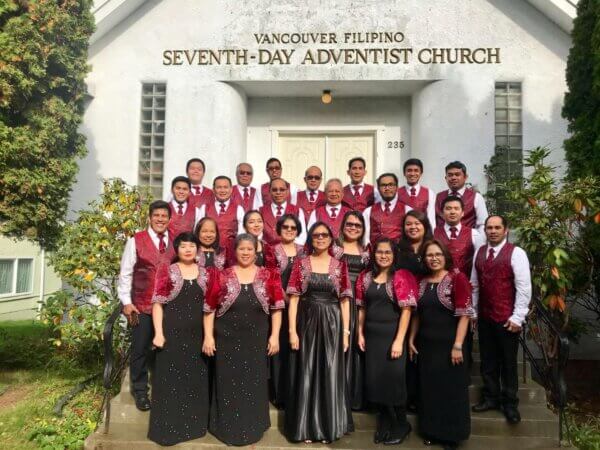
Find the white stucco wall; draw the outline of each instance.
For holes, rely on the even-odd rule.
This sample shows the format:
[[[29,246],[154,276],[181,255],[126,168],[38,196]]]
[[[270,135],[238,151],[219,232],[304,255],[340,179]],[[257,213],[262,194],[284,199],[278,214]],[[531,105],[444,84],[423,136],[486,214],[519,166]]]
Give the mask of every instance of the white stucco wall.
[[[227,83],[254,80],[266,83],[285,80],[298,81],[322,80],[341,81],[364,80],[431,80],[409,97],[375,98],[380,107],[364,108],[365,99],[336,99],[330,110],[319,117],[320,121],[350,125],[383,119],[392,134],[399,128],[410,143],[402,157],[421,157],[426,165],[424,182],[437,189],[443,186],[443,166],[450,160],[461,159],[468,165],[472,182],[485,190],[482,168],[494,150],[494,81],[521,81],[523,85],[523,110],[524,148],[546,143],[556,150],[552,159],[562,161],[560,149],[567,129],[559,114],[565,87],[564,72],[571,38],[529,3],[511,0],[474,0],[458,2],[451,0],[364,0],[358,3],[339,0],[286,0],[277,2],[240,0],[150,0],[92,45],[89,60],[93,68],[87,79],[94,97],[87,108],[83,130],[88,138],[89,156],[82,162],[78,185],[73,194],[72,208],[81,207],[100,190],[100,178],[118,176],[133,184],[137,181],[137,169],[141,82],[150,81],[167,82],[167,94],[165,183],[182,172],[186,158],[200,155],[207,163],[207,180],[221,173],[232,175],[236,163],[251,156],[260,167],[268,155],[260,160],[248,131],[253,131],[259,116],[263,128],[281,122],[303,122],[317,106],[305,100],[247,98],[244,91]],[[162,52],[166,49],[225,48],[258,49],[253,32],[335,32],[402,31],[407,39],[399,46],[420,47],[501,47],[502,64],[425,65],[415,62],[400,65],[286,66],[267,65],[227,66],[163,66]],[[289,101],[304,102],[306,107],[295,116],[285,112],[284,104]],[[385,170],[399,170],[398,159],[385,160]],[[289,45],[302,53],[307,47]],[[308,93],[316,103],[319,95]],[[343,44],[323,47],[341,48]]]

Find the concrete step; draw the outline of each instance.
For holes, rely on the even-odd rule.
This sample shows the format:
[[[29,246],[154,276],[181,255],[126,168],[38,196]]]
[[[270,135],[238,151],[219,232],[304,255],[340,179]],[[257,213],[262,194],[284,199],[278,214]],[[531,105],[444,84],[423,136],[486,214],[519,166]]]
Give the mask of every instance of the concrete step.
[[[101,429],[88,437],[84,446],[85,450],[115,450],[119,449],[136,450],[156,450],[162,447],[146,439],[147,431],[147,424],[112,424],[109,434],[102,434]],[[331,444],[300,444],[288,442],[282,434],[275,428],[270,428],[259,442],[251,446],[239,448],[251,448],[255,450],[294,449],[302,448],[350,450],[388,448],[381,444],[377,445],[372,442],[373,432],[354,432]],[[545,437],[498,437],[480,436],[473,434],[470,439],[461,444],[461,450],[484,450],[545,449],[551,449],[558,448],[556,439]],[[179,444],[177,448],[193,450],[215,450],[228,447],[209,434],[202,438]],[[416,449],[437,448],[425,446],[417,433],[413,431],[403,443],[401,449]]]

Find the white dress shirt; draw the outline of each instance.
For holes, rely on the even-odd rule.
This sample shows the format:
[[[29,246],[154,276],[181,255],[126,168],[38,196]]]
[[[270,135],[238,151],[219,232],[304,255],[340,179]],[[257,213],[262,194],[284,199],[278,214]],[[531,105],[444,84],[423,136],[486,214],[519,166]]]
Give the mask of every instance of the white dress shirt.
[[[123,306],[128,305],[132,303],[131,294],[134,267],[137,260],[136,246],[134,237],[132,237],[127,240],[122,257],[120,267],[120,271],[117,284],[117,291],[118,297]],[[150,237],[157,249],[159,249],[160,240],[156,232],[149,226],[148,230]],[[169,240],[168,231],[164,231],[164,236],[165,244],[169,246]]]
[[[474,190],[474,206],[476,217],[476,227],[480,233],[484,233],[484,227],[485,221],[489,215],[485,201],[482,195],[478,192]],[[467,186],[462,186],[464,187],[456,191],[462,199],[463,197]],[[453,191],[450,189],[448,189],[448,194],[453,196]]]
[[[304,226],[305,222],[305,216],[302,208],[297,208],[299,209],[298,214],[298,218],[300,222],[302,229],[301,234],[300,232],[295,240],[295,244],[296,243],[300,245],[304,245],[306,241],[307,231]],[[273,216],[277,219],[277,206],[274,202],[270,204]],[[284,201],[281,205],[282,211],[282,215],[286,214],[287,201]]]
[[[480,246],[484,245],[486,240],[485,235],[483,235],[476,229],[472,229],[471,233],[472,239],[472,244],[474,248],[476,253]],[[445,222],[444,228],[446,235],[451,240],[451,233],[450,228],[453,226]],[[459,223],[453,227],[455,227],[457,231],[457,235],[459,235],[462,229],[462,225],[459,221]]]
[[[340,215],[340,212],[343,206],[342,202],[336,205],[331,205],[327,203],[324,206],[329,217],[331,218],[332,214],[332,208],[336,208],[336,217]],[[312,211],[307,224],[307,229],[310,229],[313,224],[317,222],[316,209]]]
[[[350,188],[351,193],[354,194],[355,192],[354,190],[355,186],[359,186],[359,195],[362,195],[364,190],[365,183],[363,182],[356,184],[351,183],[348,185]],[[374,194],[374,202],[380,202],[381,200],[381,196],[377,188],[374,184],[373,188]]]
[[[432,189],[428,189],[428,204],[426,214],[432,228],[432,233],[436,226],[436,213],[435,209],[436,193]],[[418,196],[422,188],[420,184],[416,182],[416,184],[412,186],[407,184],[405,188],[409,196],[412,188],[416,189],[415,190],[415,195]]]
[[[254,188],[256,189],[253,202],[252,207],[251,209],[256,210],[263,206],[262,198],[260,190],[260,186],[259,188]],[[242,199],[244,198],[244,186],[238,185],[234,185],[234,189],[237,189],[239,194]],[[250,191],[253,186],[248,186],[248,192],[250,196]]]
[[[365,232],[363,241],[363,245],[367,246],[370,242],[370,218],[371,212],[373,207],[368,207],[362,212],[365,222]],[[390,205],[390,211],[394,210],[398,201],[398,195],[396,194],[393,199],[389,201]],[[382,205],[382,209],[385,210],[385,205],[386,201],[383,200],[379,202],[376,202],[373,206],[380,204]],[[412,209],[409,205],[405,204],[405,214]],[[401,229],[402,223],[398,224]]]
[[[202,185],[193,185],[192,183],[190,190],[190,196],[195,195],[195,188],[196,186],[200,188],[200,194],[197,195],[202,195],[204,191],[204,189],[206,189],[207,188]],[[172,192],[169,192],[166,199],[167,202],[170,203],[173,201],[174,201],[174,196],[173,198]]]
[[[236,215],[238,223],[238,234],[245,232],[243,226],[243,220],[245,212],[242,206],[238,204],[236,211]],[[195,227],[199,221],[206,216],[206,205],[204,204],[199,207],[196,207],[195,220]],[[231,203],[231,198],[223,202],[219,201],[216,201],[213,203],[218,214],[221,210],[220,206],[222,202],[225,206],[226,211]]]
[[[182,207],[182,214],[183,216],[186,212],[188,207],[188,203],[189,203],[187,200],[181,204],[176,201],[174,199],[170,201],[172,207],[175,214],[178,214],[178,208],[180,204]]]
[[[516,325],[521,326],[529,312],[529,308],[532,292],[530,269],[528,258],[526,253],[522,248],[515,246],[511,258],[511,265],[514,275],[514,282],[516,291],[515,300],[513,311],[511,316],[508,320]],[[479,291],[477,270],[475,264],[473,264],[471,278],[473,307],[476,313],[478,312]],[[498,246],[494,247],[494,259],[496,258],[506,243],[506,238]],[[486,252],[485,259],[488,256],[486,248]]]

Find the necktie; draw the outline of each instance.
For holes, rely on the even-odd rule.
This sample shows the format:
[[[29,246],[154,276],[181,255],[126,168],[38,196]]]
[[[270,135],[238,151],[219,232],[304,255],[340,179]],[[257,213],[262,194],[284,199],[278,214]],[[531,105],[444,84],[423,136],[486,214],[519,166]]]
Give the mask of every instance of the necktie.
[[[495,252],[493,248],[489,248],[488,255],[487,260],[486,258],[486,263],[490,263],[493,262],[494,258],[494,254]]]
[[[451,227],[450,228],[450,233],[451,231],[450,239],[457,239],[457,228],[453,226]],[[491,248],[490,250],[492,250]]]
[[[452,190],[451,193],[452,196],[455,196],[460,197],[461,196],[459,192],[454,190]]]
[[[277,210],[276,217],[281,217],[283,213],[283,209],[281,205],[277,205],[279,206],[276,206]]]
[[[312,204],[315,200],[315,196],[314,198],[315,194],[314,191],[310,191],[309,196],[309,200]]]
[[[338,208],[336,207],[332,207],[331,210],[331,216],[329,216],[333,219],[335,219],[337,217],[336,212]]]
[[[179,215],[183,215],[183,208],[182,204],[178,204],[178,208],[177,213]]]
[[[416,195],[416,189],[415,187],[411,187],[410,190],[410,195],[411,197],[415,197]]]
[[[354,191],[354,193],[355,197],[359,197],[360,195],[360,186],[357,185],[353,187]]]
[[[164,233],[158,233],[157,235],[159,239],[159,252],[161,253],[165,253],[166,249],[166,246],[165,237]]]
[[[391,206],[390,202],[386,202],[385,205],[384,213],[386,214],[390,214],[391,211],[390,206]]]
[[[221,215],[225,213],[226,212],[225,208],[225,204],[224,202],[220,202],[220,208],[219,215]]]
[[[250,196],[249,197],[249,192],[247,187],[244,187],[243,192],[244,190],[244,201],[248,201]]]
[[[200,187],[198,186],[194,186],[195,194],[195,195],[199,195],[201,194]]]

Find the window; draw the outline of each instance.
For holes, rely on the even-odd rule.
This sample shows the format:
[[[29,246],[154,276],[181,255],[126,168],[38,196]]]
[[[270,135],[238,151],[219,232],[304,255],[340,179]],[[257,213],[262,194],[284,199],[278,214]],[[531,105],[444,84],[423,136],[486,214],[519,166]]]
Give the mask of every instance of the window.
[[[29,293],[32,292],[33,268],[33,259],[20,259],[0,259],[0,296],[16,295]]]
[[[141,118],[138,181],[139,186],[149,186],[154,198],[162,198],[165,127],[166,95],[166,83],[143,83],[142,87]]]

